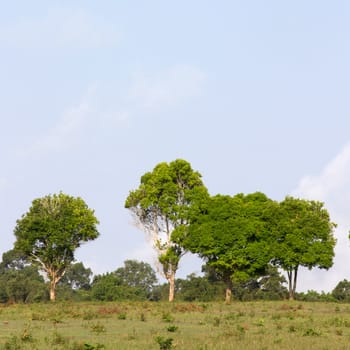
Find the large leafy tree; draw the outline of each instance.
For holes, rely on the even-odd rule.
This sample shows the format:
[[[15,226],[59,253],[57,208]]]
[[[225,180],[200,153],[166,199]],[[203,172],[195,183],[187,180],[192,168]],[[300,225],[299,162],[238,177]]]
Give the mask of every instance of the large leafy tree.
[[[289,299],[294,300],[296,289],[299,266],[307,267],[309,269],[316,267],[323,269],[328,269],[333,265],[334,249],[336,242],[333,232],[336,225],[330,221],[330,215],[321,202],[295,198],[288,196],[279,204],[279,208],[275,215],[278,217],[274,248],[274,263],[287,272],[289,288]]]
[[[183,248],[176,241],[183,235],[190,220],[190,213],[196,209],[204,197],[208,196],[207,190],[202,182],[201,175],[192,169],[191,164],[184,160],[178,159],[169,163],[164,162],[157,165],[152,172],[147,172],[142,176],[138,189],[130,192],[125,203],[125,207],[131,210],[137,224],[142,230],[148,234],[157,253],[165,277],[169,283],[169,301],[173,301],[174,297],[175,279],[175,275],[178,268],[180,259],[184,252]]]
[[[57,284],[64,274],[67,269],[74,260],[74,251],[84,242],[97,238],[99,234],[96,227],[98,221],[93,212],[81,198],[60,193],[58,194],[50,195],[40,198],[34,200],[28,212],[23,215],[17,222],[14,232],[16,237],[15,248],[25,254],[32,263],[36,265],[46,273],[50,282],[50,300],[54,301],[56,296],[55,290]]]
[[[233,197],[221,195],[217,195],[209,199],[206,206],[204,206],[200,214],[196,215],[189,227],[188,233],[182,243],[184,247],[204,258],[208,267],[213,268],[218,276],[226,283],[226,303],[230,302],[234,280],[238,282],[263,273],[271,257],[270,252],[270,231],[273,209],[277,205],[263,194],[258,192],[247,195],[239,194]]]

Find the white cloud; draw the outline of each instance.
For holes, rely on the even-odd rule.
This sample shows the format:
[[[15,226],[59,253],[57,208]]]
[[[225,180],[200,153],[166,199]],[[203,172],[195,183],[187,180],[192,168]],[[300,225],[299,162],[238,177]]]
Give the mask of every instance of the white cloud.
[[[206,78],[205,74],[196,67],[188,65],[176,65],[167,70],[158,73],[153,75],[148,75],[137,73],[134,74],[133,81],[129,94],[131,100],[135,101],[143,107],[150,108],[158,108],[164,106],[172,106],[189,98],[194,97],[199,95],[201,91]]]
[[[341,151],[324,169],[319,176],[307,176],[302,179],[296,191],[295,192],[311,198],[323,200],[329,196],[331,196],[333,192],[345,187],[350,183],[350,144],[347,144]]]
[[[327,271],[315,269],[311,272],[305,270],[300,274],[298,290],[306,290],[310,289],[331,291],[339,281],[345,278],[350,280],[350,269],[347,263],[350,257],[348,233],[350,226],[350,144],[347,144],[339,153],[335,158],[328,163],[320,174],[315,176],[307,176],[302,179],[297,187],[292,194],[294,196],[323,201],[331,216],[331,220],[339,225],[335,231],[337,242],[333,267]]]
[[[93,16],[81,10],[68,10],[56,9],[49,11],[45,17],[34,20],[12,23],[6,26],[0,26],[0,45],[9,47],[30,48],[98,48],[115,45],[119,40],[120,37],[113,26],[109,25],[104,19]]]

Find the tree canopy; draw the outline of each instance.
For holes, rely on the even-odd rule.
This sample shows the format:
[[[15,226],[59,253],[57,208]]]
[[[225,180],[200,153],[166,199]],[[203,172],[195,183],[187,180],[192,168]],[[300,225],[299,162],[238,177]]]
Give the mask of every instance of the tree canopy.
[[[232,289],[232,279],[244,280],[263,272],[271,258],[270,243],[270,230],[273,210],[277,204],[261,193],[257,192],[249,195],[239,194],[233,197],[229,196],[217,195],[209,199],[201,212],[193,218],[187,234],[183,241],[184,247],[204,258],[208,266],[212,267],[226,283],[226,302],[230,301]]]
[[[87,205],[81,198],[60,193],[58,194],[50,195],[33,200],[32,204],[28,212],[23,215],[21,219],[17,220],[17,224],[14,231],[16,237],[15,248],[25,254],[32,263],[38,266],[46,273],[50,281],[50,299],[55,301],[55,289],[58,282],[63,276],[67,268],[74,260],[74,252],[82,243],[97,238],[99,234],[96,226],[98,222],[93,210],[89,209]]]
[[[150,172],[145,173],[142,177],[138,189],[130,192],[125,203],[125,207],[131,210],[139,227],[149,235],[156,250],[165,277],[169,283],[169,301],[173,301],[174,298],[175,276],[179,263],[181,257],[184,251],[181,245],[178,244],[174,238],[182,235],[189,222],[191,214],[208,194],[206,189],[201,179],[201,175],[192,169],[191,164],[181,158],[169,163],[160,163]]]

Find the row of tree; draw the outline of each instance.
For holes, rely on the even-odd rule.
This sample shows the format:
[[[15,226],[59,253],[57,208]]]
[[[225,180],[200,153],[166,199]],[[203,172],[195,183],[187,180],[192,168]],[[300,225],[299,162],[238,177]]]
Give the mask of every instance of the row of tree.
[[[158,301],[167,299],[167,284],[158,284],[156,273],[149,264],[132,260],[126,260],[123,267],[117,268],[114,272],[93,276],[91,269],[87,268],[80,262],[71,264],[57,286],[57,299],[62,300],[73,300],[80,301],[84,300],[109,301],[135,300],[140,301]],[[0,302],[5,303],[18,302],[25,303],[45,301],[49,300],[49,294],[48,283],[35,267],[22,255],[13,250],[4,253],[0,266]],[[265,274],[259,278],[233,283],[232,294],[235,299],[244,301],[259,300],[283,300],[287,298],[289,292],[285,286],[286,281],[275,266],[270,265]],[[192,302],[196,301],[205,302],[222,300],[225,284],[212,268],[203,265],[203,276],[191,274],[185,279],[175,279],[175,290],[178,300]],[[344,280],[339,282],[331,293],[318,293],[314,291],[296,294],[297,300],[314,301],[333,301],[350,302],[350,281]]]
[[[295,295],[298,270],[300,266],[328,268],[332,265],[334,254],[335,239],[333,235],[335,224],[331,222],[327,211],[320,202],[287,197],[283,202],[273,201],[262,193],[210,196],[198,172],[194,171],[187,161],[179,159],[169,163],[160,163],[152,171],[142,175],[139,187],[128,195],[125,205],[132,213],[138,226],[150,236],[157,253],[162,272],[169,283],[169,301],[173,301],[176,289],[176,275],[181,257],[187,252],[191,252],[203,258],[205,264],[226,286],[226,301],[230,302],[231,294],[235,287],[266,276],[269,269],[273,266],[285,270],[288,277],[289,298],[293,299]],[[98,221],[93,212],[81,198],[59,193],[34,200],[28,211],[17,222],[14,232],[16,238],[14,249],[23,259],[31,264],[26,270],[30,276],[32,266],[44,272],[49,282],[50,300],[56,300],[56,286],[68,275],[69,269],[74,261],[74,252],[84,242],[96,239],[99,234],[97,227]],[[108,280],[108,283],[123,286],[122,277],[114,273],[96,278],[95,285],[101,280]],[[32,278],[33,283],[40,282],[38,278]],[[143,293],[149,293],[146,288]]]
[[[160,163],[152,171],[142,175],[139,188],[130,192],[125,205],[132,213],[138,226],[150,236],[156,251],[165,276],[169,283],[169,301],[174,300],[175,284],[175,275],[182,255],[187,251],[198,254],[205,262],[226,284],[226,302],[230,301],[234,283],[243,283],[264,274],[271,263],[287,272],[288,280],[289,298],[294,300],[299,266],[310,268],[317,267],[327,269],[332,266],[336,241],[333,235],[335,224],[331,222],[327,211],[321,202],[287,197],[281,203],[270,199],[265,194],[258,192],[246,195],[238,194],[234,196],[222,195],[210,196],[202,181],[200,174],[192,169],[188,162],[179,159],[169,163]]]

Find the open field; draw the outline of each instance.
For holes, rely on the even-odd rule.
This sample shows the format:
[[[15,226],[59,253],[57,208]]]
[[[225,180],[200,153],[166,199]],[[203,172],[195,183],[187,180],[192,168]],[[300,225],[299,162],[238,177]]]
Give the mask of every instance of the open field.
[[[298,349],[342,350],[350,349],[350,304],[287,302],[234,302],[230,305],[219,303],[136,303],[65,303],[0,306],[0,349],[11,350],[28,349],[77,350],[110,349],[127,350],[177,349],[216,350],[239,349],[249,350]]]

